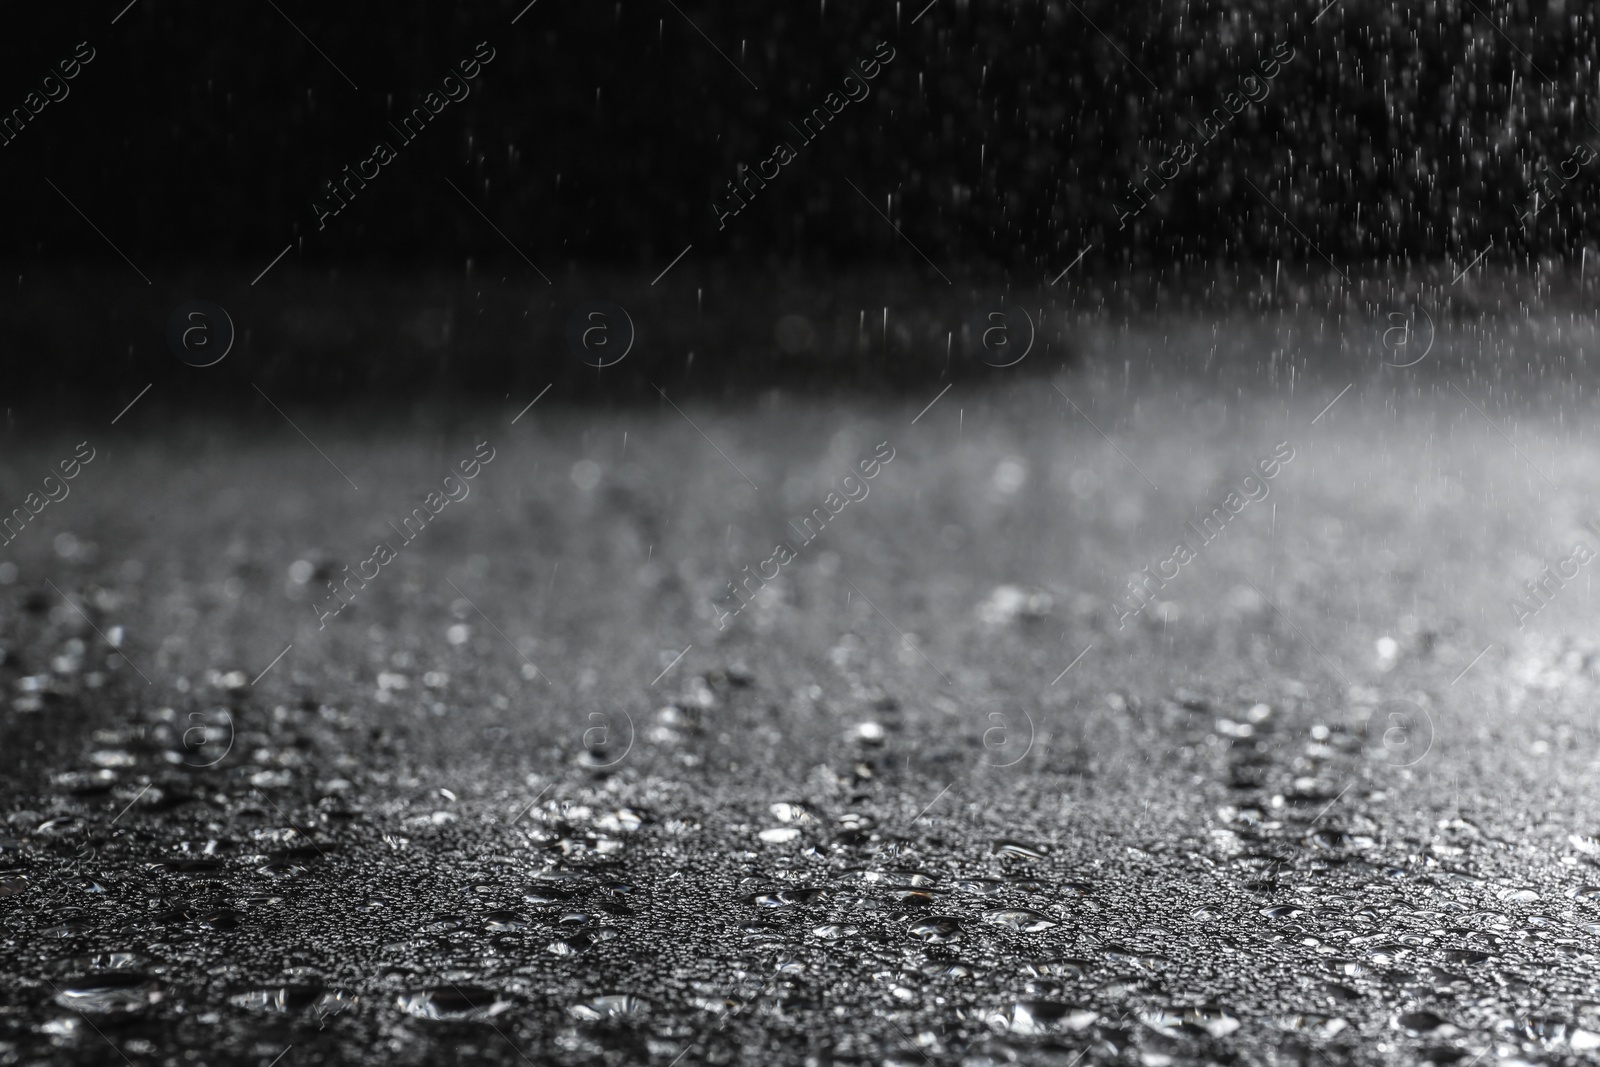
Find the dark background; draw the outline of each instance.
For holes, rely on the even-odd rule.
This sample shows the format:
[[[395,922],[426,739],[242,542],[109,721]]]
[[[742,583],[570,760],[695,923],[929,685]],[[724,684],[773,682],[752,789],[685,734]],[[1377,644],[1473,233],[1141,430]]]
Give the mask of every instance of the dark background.
[[[125,11],[119,1],[10,15],[0,55],[0,108],[12,109],[83,40],[97,56],[1,153],[6,284],[0,318],[11,395],[67,395],[101,372],[146,379],[175,372],[161,337],[173,308],[195,297],[225,305],[240,331],[231,372],[312,398],[385,390],[501,388],[511,375],[582,386],[596,377],[561,341],[573,306],[600,297],[628,306],[640,335],[636,356],[609,373],[608,388],[648,392],[648,379],[710,372],[718,384],[817,377],[815,360],[830,360],[829,380],[893,383],[951,369],[939,344],[988,300],[1022,294],[1062,322],[1115,307],[1205,308],[1250,297],[1264,273],[1328,287],[1339,275],[1447,279],[1487,246],[1484,267],[1586,270],[1596,192],[1586,166],[1530,228],[1521,226],[1537,171],[1600,139],[1591,123],[1596,10],[1563,2],[1383,4],[1314,2],[888,4],[574,3],[501,4],[443,10],[419,2],[337,9],[288,2],[214,6],[141,0]],[[1250,105],[1128,226],[1129,190],[1280,45],[1295,50],[1261,103]],[[496,51],[464,102],[449,104],[413,144],[401,144],[386,125],[414,107],[483,40]],[[808,146],[787,132],[882,41],[897,51],[862,103],[852,103]],[[381,136],[399,156],[320,232],[312,206],[326,180],[366,157]],[[711,201],[784,138],[799,156],[720,232]],[[817,324],[817,340],[795,360],[772,341],[775,318],[798,310]],[[849,335],[889,304],[908,332],[883,328],[878,352]],[[288,245],[290,250],[254,287],[249,283]],[[1089,248],[1060,285],[1046,284]],[[1350,287],[1323,295],[1360,303]]]

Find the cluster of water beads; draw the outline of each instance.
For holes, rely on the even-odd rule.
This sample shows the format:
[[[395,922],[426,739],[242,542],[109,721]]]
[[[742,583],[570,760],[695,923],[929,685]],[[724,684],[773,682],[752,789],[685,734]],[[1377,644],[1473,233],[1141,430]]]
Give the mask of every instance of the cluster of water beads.
[[[674,782],[633,774],[561,778],[512,825],[521,798],[471,805],[395,777],[314,793],[292,772],[292,731],[265,738],[249,764],[219,781],[161,777],[161,756],[107,739],[54,781],[56,793],[10,815],[0,853],[12,972],[57,1013],[36,1024],[34,1038],[89,1047],[88,1019],[125,1044],[183,1033],[185,1019],[288,1019],[293,1033],[333,1031],[425,1048],[449,1027],[486,1026],[477,1048],[508,1040],[526,1051],[574,1061],[628,1048],[670,1059],[686,1046],[841,1030],[835,1006],[853,1004],[838,1055],[904,1056],[907,1041],[930,1056],[998,1062],[1058,1048],[1157,1063],[1217,1054],[1243,1040],[1289,1040],[1333,1053],[1360,1035],[1442,1062],[1499,1047],[1503,1055],[1582,1054],[1600,1044],[1600,1025],[1575,1001],[1562,1014],[1532,996],[1552,972],[1587,960],[1600,888],[1571,880],[1558,894],[1512,872],[1507,843],[1462,817],[1436,817],[1423,838],[1393,815],[1362,739],[1331,725],[1286,738],[1270,713],[1217,714],[1192,697],[1175,702],[1196,751],[1213,753],[1210,808],[1106,845],[1088,831],[1092,801],[1066,823],[1035,804],[989,795],[992,818],[911,820],[894,791],[857,772],[893,763],[898,732],[851,727],[831,793],[764,797],[743,786],[684,801]],[[1600,848],[1578,832],[1566,844],[1581,864]]]

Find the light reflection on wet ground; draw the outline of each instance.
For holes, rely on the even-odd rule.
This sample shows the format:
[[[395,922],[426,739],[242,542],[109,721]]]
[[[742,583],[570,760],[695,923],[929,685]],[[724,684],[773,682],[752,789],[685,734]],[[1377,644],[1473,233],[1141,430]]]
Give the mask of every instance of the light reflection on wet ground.
[[[5,596],[5,826],[0,832],[0,1059],[152,1062],[383,1058],[387,1062],[1129,1062],[1342,1062],[1565,1061],[1600,1047],[1591,980],[1600,925],[1600,818],[1590,797],[1597,653],[1588,584],[1570,580],[1520,632],[1506,602],[1582,534],[1585,451],[1551,422],[1522,422],[1517,441],[1571,497],[1538,480],[1492,428],[1437,405],[1401,419],[1359,389],[1313,426],[1323,401],[1168,407],[1075,389],[1105,438],[1046,398],[1037,410],[949,396],[931,414],[802,410],[700,423],[760,486],[753,491],[678,418],[551,413],[498,457],[467,499],[323,630],[309,605],[459,447],[362,446],[327,435],[367,490],[358,497],[294,444],[252,449],[256,485],[197,469],[155,479],[171,454],[121,449],[21,551]],[[896,459],[724,632],[707,605],[846,469],[887,439]],[[1125,628],[1114,605],[1133,577],[1285,440],[1296,456]]]

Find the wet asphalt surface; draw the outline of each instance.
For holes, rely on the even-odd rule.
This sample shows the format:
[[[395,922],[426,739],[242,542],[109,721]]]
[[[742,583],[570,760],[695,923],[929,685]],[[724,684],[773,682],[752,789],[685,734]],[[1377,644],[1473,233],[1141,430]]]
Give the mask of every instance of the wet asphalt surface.
[[[1596,471],[1579,400],[1508,401],[1479,385],[1412,388],[1364,376],[1247,396],[1201,385],[1130,391],[1111,370],[1003,393],[951,392],[930,409],[753,399],[748,410],[597,412],[549,406],[461,413],[403,433],[364,432],[310,415],[298,422],[326,457],[281,425],[95,430],[96,458],[12,545],[1,573],[0,1062],[793,1064],[1581,1062],[1600,1056],[1600,824],[1594,770],[1600,650],[1587,574],[1532,602],[1521,585],[1586,541]],[[1174,557],[1174,542],[1286,444],[1293,457],[1134,614],[1127,580]],[[395,525],[485,440],[495,458],[408,543]],[[894,455],[806,544],[786,529],[886,442]],[[794,556],[719,630],[730,581],[765,566],[782,540]],[[3,482],[8,499],[28,492],[31,469],[73,453],[66,439],[31,444]],[[397,550],[335,615],[328,583],[362,567],[385,539]],[[1539,606],[1519,630],[1509,600]]]

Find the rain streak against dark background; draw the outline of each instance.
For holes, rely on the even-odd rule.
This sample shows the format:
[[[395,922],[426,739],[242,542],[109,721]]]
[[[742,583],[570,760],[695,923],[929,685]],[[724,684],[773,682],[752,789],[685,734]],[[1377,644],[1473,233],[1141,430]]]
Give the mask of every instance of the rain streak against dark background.
[[[604,291],[637,312],[641,354],[611,377],[612,395],[679,368],[690,350],[718,383],[806,377],[810,362],[786,363],[771,341],[777,290],[824,308],[843,290],[882,288],[885,273],[973,305],[986,295],[1036,291],[1086,248],[1070,294],[1045,294],[1074,308],[1136,305],[1152,293],[1211,305],[1244,302],[1261,272],[1301,272],[1315,285],[1344,273],[1424,274],[1486,254],[1484,267],[1548,273],[1556,256],[1582,264],[1595,240],[1596,166],[1569,163],[1580,144],[1596,144],[1596,9],[1552,2],[1383,4],[1143,3],[698,4],[688,18],[667,3],[541,2],[523,12],[406,3],[348,10],[151,4],[108,26],[113,11],[81,6],[13,15],[2,45],[0,106],[10,112],[85,40],[96,57],[0,150],[9,284],[0,304],[12,388],[53,391],[61,368],[141,374],[166,359],[131,342],[188,298],[228,306],[261,374],[305,399],[344,399],[422,376],[442,389],[492,389],[531,365],[530,382],[570,373],[558,343],[568,303]],[[482,42],[495,56],[412,144],[388,131]],[[809,145],[791,132],[882,41],[895,56]],[[723,229],[712,204],[783,139],[798,155]],[[313,203],[384,138],[398,155],[320,230]],[[1276,56],[1289,55],[1212,141],[1197,131]],[[885,363],[840,371],[862,382],[911,380],[890,351]],[[1168,183],[1148,179],[1184,140],[1196,151]],[[397,291],[431,304],[399,328],[391,320]],[[151,279],[146,287],[64,199],[68,198]],[[658,287],[647,284],[690,243],[694,249]],[[293,248],[258,287],[247,283],[287,245]],[[361,341],[368,356],[336,352]]]

